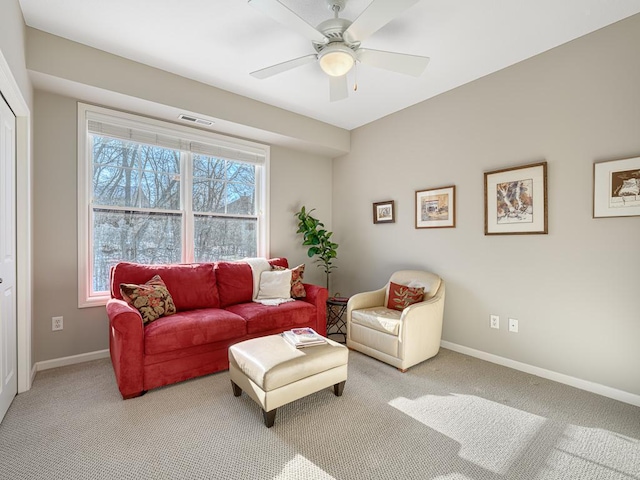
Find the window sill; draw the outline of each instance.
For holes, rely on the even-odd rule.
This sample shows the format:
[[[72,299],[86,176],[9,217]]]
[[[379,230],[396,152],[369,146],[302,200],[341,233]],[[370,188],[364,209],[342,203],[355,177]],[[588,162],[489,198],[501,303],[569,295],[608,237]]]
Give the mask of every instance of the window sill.
[[[104,307],[110,298],[109,294],[102,296],[96,296],[88,298],[83,299],[79,299],[78,308]]]

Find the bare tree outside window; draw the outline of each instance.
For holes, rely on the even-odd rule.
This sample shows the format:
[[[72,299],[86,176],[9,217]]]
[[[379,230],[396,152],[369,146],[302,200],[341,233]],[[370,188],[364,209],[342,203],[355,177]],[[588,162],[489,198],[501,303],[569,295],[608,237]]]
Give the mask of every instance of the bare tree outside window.
[[[257,254],[256,165],[96,135],[92,135],[93,203],[93,291],[108,291],[109,268],[121,260],[142,263],[178,263],[185,258],[185,242],[193,242],[194,258],[186,260],[196,262],[239,259]],[[186,216],[193,222],[194,239],[182,238]],[[190,193],[192,208],[187,211],[181,203],[181,191]],[[181,170],[182,156],[191,164],[193,174],[191,179]]]
[[[203,155],[193,155],[193,209],[195,213],[194,225],[195,261],[231,260],[256,256],[257,248],[256,227],[257,223],[255,202],[256,176],[256,166]],[[224,218],[218,214],[225,214]]]

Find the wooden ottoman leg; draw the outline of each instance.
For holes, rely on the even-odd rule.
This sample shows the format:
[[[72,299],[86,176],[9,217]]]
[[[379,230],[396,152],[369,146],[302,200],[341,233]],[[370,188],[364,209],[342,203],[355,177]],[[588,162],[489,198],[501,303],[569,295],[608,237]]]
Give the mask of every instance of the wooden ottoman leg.
[[[267,428],[273,427],[275,419],[277,410],[278,409],[274,409],[268,412],[267,412],[263,410],[263,414],[264,422]]]
[[[346,381],[343,381],[334,385],[334,394],[337,396],[341,396],[343,392]]]
[[[242,392],[241,388],[232,381],[231,382],[234,396],[238,397],[239,396],[240,396]]]

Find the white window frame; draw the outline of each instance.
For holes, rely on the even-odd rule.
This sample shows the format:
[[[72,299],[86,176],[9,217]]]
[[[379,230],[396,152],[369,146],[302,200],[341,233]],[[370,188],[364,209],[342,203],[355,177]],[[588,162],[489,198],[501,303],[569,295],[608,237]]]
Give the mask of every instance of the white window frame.
[[[90,135],[88,129],[89,118],[108,118],[116,124],[178,137],[187,141],[234,149],[264,157],[263,168],[258,168],[256,172],[257,247],[257,256],[268,257],[270,249],[269,242],[269,182],[270,146],[200,130],[168,122],[78,102],[78,209],[78,308],[104,306],[110,297],[109,292],[92,292],[93,260],[92,240],[93,236],[91,196],[92,192],[92,175]],[[185,212],[185,203],[192,200],[183,198],[181,206],[183,215],[186,220],[183,224],[183,239],[187,240],[193,237],[193,220]],[[193,246],[190,242],[183,250],[182,262],[193,262]]]

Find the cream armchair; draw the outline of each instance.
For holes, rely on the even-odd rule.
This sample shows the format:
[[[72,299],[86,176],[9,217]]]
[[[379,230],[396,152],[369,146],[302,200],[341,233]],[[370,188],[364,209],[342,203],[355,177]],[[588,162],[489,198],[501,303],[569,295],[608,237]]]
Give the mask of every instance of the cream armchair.
[[[402,270],[394,273],[386,285],[378,290],[356,294],[349,299],[347,307],[347,346],[396,367],[403,372],[412,366],[438,354],[441,339],[445,293],[445,282],[438,276],[428,272],[413,270]],[[422,301],[408,306],[402,311],[386,308],[390,282],[408,286],[424,286],[425,292]]]

